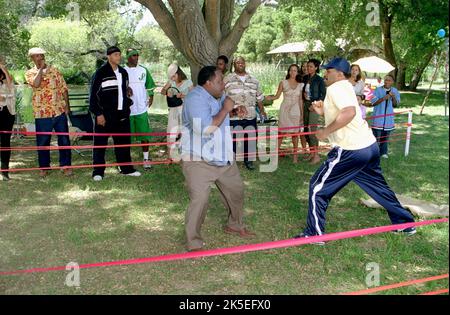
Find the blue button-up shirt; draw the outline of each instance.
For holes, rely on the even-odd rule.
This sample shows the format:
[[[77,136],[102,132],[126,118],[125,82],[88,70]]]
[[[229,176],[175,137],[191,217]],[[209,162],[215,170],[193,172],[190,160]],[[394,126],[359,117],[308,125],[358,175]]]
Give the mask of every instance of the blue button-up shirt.
[[[373,108],[373,112],[372,116],[380,116],[372,120],[372,128],[381,130],[390,131],[395,130],[395,120],[393,115],[394,111],[393,103],[391,97],[388,101],[384,101],[378,105]],[[373,104],[380,99],[387,95],[386,89],[382,86],[377,88],[374,92],[374,96],[371,101]],[[398,104],[400,104],[400,93],[396,88],[392,87],[390,91],[394,94]],[[385,116],[390,115],[392,116]]]
[[[206,161],[208,164],[216,166],[224,166],[232,164],[234,159],[233,146],[229,114],[225,119],[219,127],[212,133],[205,132],[211,125],[213,121],[213,117],[219,113],[223,106],[225,99],[225,95],[220,99],[215,98],[201,86],[197,86],[185,97],[184,102],[182,116],[183,126],[181,142],[182,161]]]

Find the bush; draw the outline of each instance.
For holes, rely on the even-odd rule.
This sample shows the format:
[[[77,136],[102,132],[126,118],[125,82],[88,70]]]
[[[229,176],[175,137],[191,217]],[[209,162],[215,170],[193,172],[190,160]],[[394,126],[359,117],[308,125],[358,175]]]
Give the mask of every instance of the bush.
[[[26,83],[25,74],[26,70],[9,70],[10,73],[14,80],[16,84],[24,84]]]
[[[90,79],[95,70],[89,71],[89,74],[74,68],[65,68],[60,70],[67,84],[78,85],[82,85],[90,83]]]

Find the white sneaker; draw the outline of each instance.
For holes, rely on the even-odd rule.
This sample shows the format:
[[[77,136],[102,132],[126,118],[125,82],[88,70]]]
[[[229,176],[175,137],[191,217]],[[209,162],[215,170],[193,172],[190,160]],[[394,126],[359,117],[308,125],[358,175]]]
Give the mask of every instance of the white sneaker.
[[[395,233],[402,233],[408,236],[411,236],[416,234],[417,233],[416,228],[412,227],[410,228],[403,229],[397,230],[392,231]]]
[[[300,234],[294,237],[294,239],[307,238],[311,237],[309,236],[304,233],[300,233]],[[317,241],[319,242],[314,242],[310,244],[316,245],[323,246],[325,245],[325,242],[323,241]]]
[[[97,175],[93,177],[93,180],[97,182],[104,180],[103,179],[103,177],[99,175]]]
[[[135,172],[128,174],[124,174],[127,176],[136,177],[140,177],[141,175],[142,174],[138,171],[135,171]]]
[[[389,158],[387,154],[385,154],[380,157],[387,159]]]
[[[148,163],[152,161],[148,159],[144,159],[143,169],[144,168],[146,170],[148,170],[152,168],[152,165]]]

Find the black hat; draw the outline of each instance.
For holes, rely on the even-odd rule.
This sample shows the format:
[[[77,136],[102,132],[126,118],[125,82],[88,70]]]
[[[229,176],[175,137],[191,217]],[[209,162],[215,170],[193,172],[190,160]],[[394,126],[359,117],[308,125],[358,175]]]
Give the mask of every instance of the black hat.
[[[107,50],[107,54],[108,56],[112,54],[117,52],[121,53],[121,51],[118,47],[114,46],[110,47]]]

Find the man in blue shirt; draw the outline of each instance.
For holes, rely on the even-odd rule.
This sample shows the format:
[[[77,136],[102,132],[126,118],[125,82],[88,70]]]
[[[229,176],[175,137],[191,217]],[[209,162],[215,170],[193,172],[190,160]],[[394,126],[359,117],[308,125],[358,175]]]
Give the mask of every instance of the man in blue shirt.
[[[373,116],[378,118],[372,119],[372,129],[375,137],[376,137],[379,144],[381,158],[388,158],[388,144],[391,133],[395,130],[394,109],[400,102],[400,92],[393,86],[395,82],[393,76],[387,75],[385,78],[384,85],[377,88],[374,92],[374,96],[371,102],[374,107],[373,112]]]
[[[214,66],[207,66],[200,71],[198,79],[198,86],[186,96],[182,115],[183,123],[181,146],[182,169],[185,177],[190,199],[190,203],[185,215],[185,223],[188,251],[194,251],[201,250],[205,244],[201,235],[201,227],[206,217],[209,196],[212,184],[216,185],[229,214],[228,223],[224,230],[227,234],[235,234],[241,237],[250,237],[255,235],[244,227],[243,220],[244,185],[234,158],[232,137],[230,127],[230,115],[242,115],[234,109],[234,102],[229,98],[224,96],[224,85],[222,72]]]

